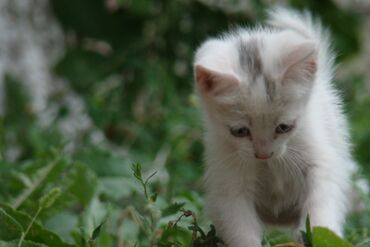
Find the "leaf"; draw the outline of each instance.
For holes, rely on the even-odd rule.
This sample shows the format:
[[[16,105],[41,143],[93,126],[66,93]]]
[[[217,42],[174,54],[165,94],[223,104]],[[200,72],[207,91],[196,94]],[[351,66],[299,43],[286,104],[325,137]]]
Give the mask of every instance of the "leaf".
[[[129,197],[131,194],[136,192],[139,193],[141,192],[141,188],[136,181],[131,178],[124,177],[120,176],[109,176],[111,177],[107,177],[99,178],[99,184],[101,185],[99,188],[99,192],[100,192],[105,196],[111,199],[115,200],[119,200],[122,198]]]
[[[306,228],[306,232],[302,231],[301,232],[302,239],[305,246],[308,247],[313,247],[312,232],[311,224],[310,222],[309,215],[307,215],[306,220],[306,224],[305,222]]]
[[[52,206],[57,198],[59,197],[61,193],[61,189],[58,187],[56,188],[54,188],[51,190],[46,194],[40,198],[39,203],[40,208],[48,208]]]
[[[150,197],[150,201],[153,203],[155,203],[157,199],[158,194],[157,193],[153,193]]]
[[[272,246],[275,247],[306,247],[302,245],[303,244],[295,243],[286,243],[284,244],[280,244]]]
[[[71,232],[75,231],[78,227],[78,215],[77,215],[71,211],[63,211],[59,213],[58,213],[47,219],[44,222],[45,227],[49,230],[56,234],[62,239],[67,242],[68,242],[72,243],[73,239],[71,235]]]
[[[95,173],[86,165],[82,163],[78,162],[73,162],[72,166],[73,168],[70,175],[71,180],[67,190],[76,197],[76,199],[86,207],[90,204],[96,192],[97,186],[97,178]]]
[[[327,228],[323,227],[314,227],[313,230],[313,246],[316,247],[353,247],[353,245],[346,241],[342,239],[333,232]]]
[[[48,247],[48,246],[43,244],[30,241],[23,241],[22,243],[22,247]],[[0,241],[0,247],[18,247],[19,239],[11,241],[10,242]]]
[[[92,146],[94,147],[87,147],[80,151],[75,155],[76,160],[80,161],[85,164],[87,164],[90,169],[93,170],[98,177],[105,177],[109,176],[110,177],[119,176],[132,177],[132,171],[131,166],[132,162],[128,155],[124,155],[115,153],[100,147]]]
[[[310,220],[309,215],[307,215],[306,222],[306,234],[307,240],[308,240],[310,245],[312,245],[313,241],[312,240],[312,230]]]
[[[266,235],[264,235],[262,241],[262,246],[265,247],[272,247]]]
[[[92,234],[91,238],[92,240],[96,240],[99,236],[100,235],[101,227],[105,224],[106,220],[103,221],[103,222],[98,225],[99,226],[95,228]]]
[[[23,230],[22,226],[17,222],[17,220],[12,217],[8,214],[1,207],[0,209],[0,239],[3,240],[7,240],[7,241],[15,239],[20,238],[21,234],[22,234]]]
[[[176,202],[170,205],[162,211],[162,216],[164,217],[175,214],[182,208],[186,204],[184,203],[178,203]]]
[[[63,242],[58,235],[44,228],[36,222],[34,222],[29,232],[26,237],[26,240],[28,240],[44,244],[51,247],[75,247],[75,245],[68,244]],[[26,229],[32,219],[30,216],[22,212],[14,210],[14,209],[4,204],[0,204],[0,209],[4,211],[15,220],[20,224],[23,229]]]
[[[139,163],[134,163],[133,165],[132,163],[132,168],[133,174],[136,179],[142,183],[144,183],[143,181],[141,169],[142,169],[141,166],[141,164]]]
[[[134,207],[130,206],[127,209],[130,214],[130,215],[132,219],[143,231],[147,231],[146,224],[145,226],[144,220],[145,222],[145,217],[138,212]]]
[[[80,93],[85,94],[92,91],[94,84],[108,76],[112,68],[111,63],[107,58],[97,53],[92,51],[88,51],[80,49],[67,49],[61,61],[56,65],[55,70],[56,73],[70,81],[71,85]]]

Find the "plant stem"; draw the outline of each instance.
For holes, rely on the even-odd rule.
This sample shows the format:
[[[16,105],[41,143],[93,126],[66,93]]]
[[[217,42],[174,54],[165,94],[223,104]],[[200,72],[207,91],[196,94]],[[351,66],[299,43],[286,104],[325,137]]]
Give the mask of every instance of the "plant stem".
[[[40,206],[37,211],[33,217],[25,232],[23,233],[22,234],[19,242],[17,247],[21,247],[22,243],[30,230],[36,219],[42,210],[42,209]]]
[[[148,196],[146,183],[142,183],[144,190],[145,197],[147,201],[149,200]]]

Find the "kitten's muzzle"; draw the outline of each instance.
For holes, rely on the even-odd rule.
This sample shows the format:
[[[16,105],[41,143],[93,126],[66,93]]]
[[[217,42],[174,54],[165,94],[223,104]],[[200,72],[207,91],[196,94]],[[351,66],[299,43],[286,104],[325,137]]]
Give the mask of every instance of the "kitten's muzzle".
[[[261,154],[255,153],[254,156],[255,154],[255,158],[262,160],[266,160],[271,158],[273,156],[273,152],[269,153],[271,154]]]

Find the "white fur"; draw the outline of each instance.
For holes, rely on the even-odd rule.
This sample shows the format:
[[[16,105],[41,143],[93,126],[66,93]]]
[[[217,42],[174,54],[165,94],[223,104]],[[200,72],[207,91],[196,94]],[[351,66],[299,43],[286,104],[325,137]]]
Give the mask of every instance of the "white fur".
[[[226,78],[233,78],[240,84],[228,86],[222,93],[201,90],[201,79],[196,82],[196,88],[201,102],[204,118],[205,131],[206,163],[205,186],[207,193],[205,208],[216,226],[217,232],[229,246],[259,247],[263,231],[269,224],[263,221],[256,211],[256,202],[260,200],[264,204],[270,204],[269,210],[277,215],[292,204],[300,205],[301,212],[299,222],[289,226],[297,230],[304,228],[305,218],[309,213],[312,225],[326,226],[341,236],[348,203],[348,194],[350,190],[350,178],[356,167],[351,157],[347,123],[342,111],[341,100],[332,82],[333,72],[333,57],[331,53],[328,35],[307,13],[301,14],[290,10],[276,9],[269,12],[268,27],[251,30],[243,29],[203,43],[196,53],[194,66],[197,78],[201,78],[200,73],[209,73],[217,79],[217,83],[229,84]],[[239,58],[238,42],[248,42],[253,39],[257,40],[264,73],[273,78],[276,88],[276,96],[280,104],[268,103],[265,84],[262,77],[258,76],[252,81],[250,75],[241,68]],[[289,62],[284,62],[285,57],[289,60],[288,54],[293,52],[293,58],[299,62],[310,54],[312,49],[317,68],[312,82],[304,73],[300,73],[300,65],[295,68],[296,78],[280,80]],[[272,134],[277,123],[296,120],[296,126],[293,132],[272,139]],[[248,126],[253,132],[253,139],[233,137],[229,131],[229,126]],[[267,160],[259,160],[254,157],[253,153],[274,151],[274,156]],[[270,201],[268,195],[278,195],[279,199]],[[297,54],[294,54],[294,47],[298,47]],[[202,72],[201,68],[207,68],[208,72]]]

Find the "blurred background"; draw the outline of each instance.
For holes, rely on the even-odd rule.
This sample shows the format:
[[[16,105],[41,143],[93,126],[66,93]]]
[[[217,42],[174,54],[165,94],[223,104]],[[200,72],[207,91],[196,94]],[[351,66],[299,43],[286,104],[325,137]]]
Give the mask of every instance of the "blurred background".
[[[176,229],[168,227],[168,221],[174,222],[181,214],[178,209],[184,208],[193,212],[204,231],[209,231],[209,223],[202,215],[202,194],[201,183],[203,147],[201,141],[202,129],[197,101],[193,92],[192,63],[194,51],[205,38],[216,35],[237,25],[249,26],[264,19],[265,8],[275,5],[287,5],[294,8],[311,10],[331,31],[338,64],[336,81],[345,101],[345,107],[351,126],[354,155],[362,170],[358,177],[370,179],[370,2],[365,0],[249,0],[74,0],[0,0],[0,201],[8,215],[16,214],[8,206],[32,217],[40,206],[37,200],[54,187],[61,188],[62,193],[50,207],[40,212],[30,234],[25,238],[49,246],[108,246],[189,246],[193,232],[186,227],[195,221],[190,216],[180,220]],[[369,197],[364,196],[365,211],[354,213],[348,220],[346,238],[357,246],[370,246],[370,224]],[[30,219],[13,216],[16,221],[25,228]],[[273,244],[284,240],[278,233],[269,239]],[[47,242],[42,236],[52,236],[56,242]],[[0,240],[14,240],[8,237],[0,233]],[[147,184],[144,180],[156,172]],[[135,177],[132,170],[132,163],[141,164],[134,167]],[[140,184],[141,175],[145,185]]]

